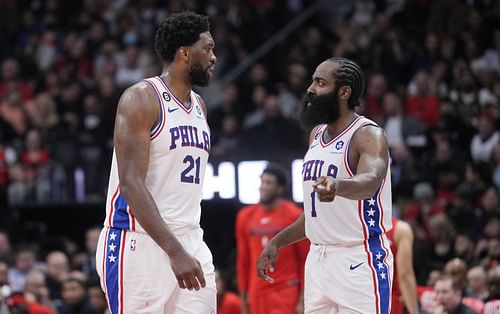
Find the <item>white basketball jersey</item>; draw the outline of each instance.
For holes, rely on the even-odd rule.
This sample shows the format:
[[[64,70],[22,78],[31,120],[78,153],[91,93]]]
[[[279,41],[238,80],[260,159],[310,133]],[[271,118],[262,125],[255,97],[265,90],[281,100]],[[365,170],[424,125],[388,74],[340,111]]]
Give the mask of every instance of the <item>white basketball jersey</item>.
[[[193,228],[198,228],[201,214],[202,186],[210,148],[210,133],[204,113],[200,104],[200,96],[192,91],[190,97],[191,106],[187,108],[171,91],[164,81],[159,77],[153,77],[145,80],[155,92],[160,105],[160,119],[151,131],[150,142],[149,166],[146,177],[145,183],[159,209],[160,214],[173,232],[180,233]],[[116,156],[114,151],[113,156],[107,197],[105,226],[136,231],[144,231],[134,217],[134,209],[130,208],[127,201],[120,192],[120,187]]]
[[[302,174],[303,178],[305,225],[306,235],[312,243],[324,245],[346,245],[360,243],[371,238],[377,237],[391,229],[391,209],[392,209],[390,168],[388,168],[385,179],[373,197],[365,200],[351,200],[337,195],[333,202],[320,202],[311,184],[321,176],[329,176],[333,178],[348,178],[354,175],[355,170],[351,168],[348,161],[349,149],[352,137],[357,130],[366,125],[376,125],[376,123],[360,115],[339,134],[327,143],[324,142],[324,135],[328,125],[321,126],[316,132],[304,159]]]

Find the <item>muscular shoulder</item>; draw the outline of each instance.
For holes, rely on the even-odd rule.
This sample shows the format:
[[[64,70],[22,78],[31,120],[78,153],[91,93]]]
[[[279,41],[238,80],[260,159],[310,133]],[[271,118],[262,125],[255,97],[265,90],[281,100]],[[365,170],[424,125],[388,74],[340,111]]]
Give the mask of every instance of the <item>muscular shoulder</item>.
[[[159,106],[157,98],[153,96],[152,91],[148,84],[145,82],[140,82],[126,89],[121,96],[118,103],[117,116],[117,122],[128,121],[128,125],[134,125],[141,129],[150,129],[155,123],[157,121],[159,112],[158,107]]]
[[[387,142],[385,132],[382,128],[376,125],[372,124],[368,124],[360,127],[354,134],[352,139],[352,143],[359,146],[374,145],[387,147]]]
[[[151,89],[146,82],[140,82],[126,89],[121,96],[118,106],[118,112],[130,116],[147,120],[151,120],[153,125],[156,120],[158,115],[158,100],[154,97],[153,97]]]

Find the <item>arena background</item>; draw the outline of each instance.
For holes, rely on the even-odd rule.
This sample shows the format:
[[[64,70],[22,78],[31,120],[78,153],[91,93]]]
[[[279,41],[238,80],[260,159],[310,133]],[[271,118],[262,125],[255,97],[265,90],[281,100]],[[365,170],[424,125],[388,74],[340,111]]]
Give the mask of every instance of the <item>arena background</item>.
[[[159,74],[161,66],[153,48],[155,26],[171,13],[187,9],[209,15],[218,59],[215,75],[209,87],[199,90],[208,105],[213,144],[210,160],[214,173],[208,186],[224,189],[207,191],[207,198],[202,205],[202,222],[207,242],[214,252],[216,267],[230,271],[234,266],[234,220],[237,212],[256,192],[255,175],[263,163],[244,163],[248,161],[269,161],[281,163],[290,171],[288,196],[301,204],[293,180],[292,162],[299,162],[306,149],[306,136],[297,124],[297,114],[314,68],[320,61],[332,56],[346,56],[361,64],[367,79],[367,88],[359,111],[387,128],[392,160],[394,213],[410,222],[416,234],[415,267],[419,284],[425,285],[430,270],[443,268],[446,262],[456,256],[466,259],[468,265],[497,261],[500,255],[500,234],[498,190],[500,186],[499,104],[500,88],[500,2],[491,0],[387,0],[369,1],[249,0],[127,1],[1,0],[0,5],[0,189],[1,227],[8,232],[15,247],[27,243],[38,244],[40,261],[53,249],[69,250],[73,241],[79,250],[84,250],[84,233],[88,227],[100,225],[104,216],[104,203],[112,149],[113,120],[118,98],[124,89],[145,77]]]

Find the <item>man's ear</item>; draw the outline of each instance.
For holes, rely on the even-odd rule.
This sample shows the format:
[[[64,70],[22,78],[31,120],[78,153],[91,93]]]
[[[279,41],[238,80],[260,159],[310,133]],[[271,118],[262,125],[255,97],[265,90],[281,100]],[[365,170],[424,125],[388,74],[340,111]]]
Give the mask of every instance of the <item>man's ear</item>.
[[[178,50],[178,54],[179,58],[187,63],[189,62],[190,58],[190,49],[188,47],[181,46]]]
[[[349,99],[352,93],[352,88],[349,86],[342,86],[339,90],[339,94],[338,96],[342,99]]]

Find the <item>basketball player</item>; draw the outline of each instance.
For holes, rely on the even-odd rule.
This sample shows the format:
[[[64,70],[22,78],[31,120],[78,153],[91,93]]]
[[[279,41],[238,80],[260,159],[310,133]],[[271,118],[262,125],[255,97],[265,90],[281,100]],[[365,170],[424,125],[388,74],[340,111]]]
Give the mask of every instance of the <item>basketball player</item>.
[[[262,172],[260,191],[260,203],[247,206],[239,211],[236,220],[237,270],[238,288],[241,296],[243,314],[276,314],[303,313],[303,269],[309,246],[309,242],[305,240],[283,249],[277,262],[278,268],[273,277],[274,282],[270,283],[260,280],[256,275],[256,261],[265,244],[280,231],[292,223],[302,214],[302,210],[292,203],[282,198],[286,185],[286,175],[282,169],[271,164]]]
[[[391,251],[395,259],[394,268],[394,277],[392,289],[392,299],[391,314],[403,314],[405,306],[408,314],[418,314],[419,310],[418,305],[415,274],[413,268],[413,232],[409,224],[396,218],[392,218],[392,222],[393,228],[387,234],[390,244]]]
[[[267,244],[258,260],[257,272],[260,277],[268,281],[272,281],[267,272],[268,268],[273,272],[279,249],[306,237],[312,242],[305,266],[305,313],[364,313],[389,314],[393,259],[385,233],[391,229],[391,190],[390,173],[388,167],[389,157],[387,141],[383,130],[372,121],[353,112],[364,90],[365,83],[364,74],[357,64],[345,58],[331,58],[321,63],[316,69],[306,95],[301,114],[302,125],[311,129],[309,149],[304,158],[303,171],[304,213],[298,220],[278,234]]]
[[[156,33],[155,48],[163,63],[163,72],[160,76],[149,78],[127,89],[118,103],[114,137],[115,150],[112,163],[106,207],[107,212],[96,255],[98,271],[112,314],[125,313],[216,313],[215,276],[211,253],[202,238],[203,234],[199,224],[201,211],[202,187],[210,144],[210,135],[206,120],[206,110],[204,102],[192,89],[192,85],[205,86],[212,75],[216,58],[213,51],[214,41],[209,31],[208,18],[191,12],[185,12],[172,15],[160,25]]]

